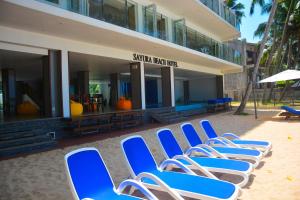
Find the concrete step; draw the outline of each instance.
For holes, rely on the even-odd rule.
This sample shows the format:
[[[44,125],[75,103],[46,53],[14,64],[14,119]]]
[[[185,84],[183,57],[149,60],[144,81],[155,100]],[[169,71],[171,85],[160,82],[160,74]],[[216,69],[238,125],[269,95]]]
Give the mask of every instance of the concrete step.
[[[3,148],[0,149],[0,157],[14,156],[15,155],[22,153],[28,153],[37,152],[43,150],[47,150],[55,147],[56,143],[55,141],[51,140],[47,141],[45,141],[29,144],[20,145],[11,147]]]
[[[151,116],[157,121],[161,123],[173,123],[186,120],[187,118],[184,116],[174,112],[174,113],[172,112],[167,115],[163,114],[165,115],[161,115],[155,114]]]
[[[187,118],[183,116],[177,116],[179,117],[166,118],[166,121],[168,121],[168,123],[174,123],[186,120]]]
[[[29,124],[19,124],[21,125],[15,124],[8,126],[7,125],[0,128],[0,135],[5,134],[16,133],[14,132],[29,131],[39,129],[41,129],[41,126],[28,123]]]
[[[13,133],[1,134],[0,135],[0,141],[3,141],[16,139],[21,138],[32,137],[36,136],[42,133],[40,133],[36,130],[33,130],[29,131],[22,131]]]
[[[0,149],[9,147],[23,145],[28,144],[39,143],[37,142],[47,141],[51,140],[50,136],[46,135],[40,135],[36,136],[31,136],[19,138],[0,141]]]
[[[161,117],[169,117],[176,116],[180,116],[180,113],[174,112],[170,112],[166,113],[163,113],[159,114],[155,113],[154,115],[157,115]]]

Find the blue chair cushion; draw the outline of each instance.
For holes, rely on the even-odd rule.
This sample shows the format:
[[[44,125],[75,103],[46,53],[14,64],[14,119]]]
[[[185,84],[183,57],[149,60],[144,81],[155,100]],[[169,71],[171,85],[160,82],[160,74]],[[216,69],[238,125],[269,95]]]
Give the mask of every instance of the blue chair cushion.
[[[287,111],[288,112],[289,112],[296,115],[300,115],[300,110],[296,110],[290,107],[286,106],[282,106],[281,108]]]
[[[236,189],[234,185],[230,183],[199,176],[189,175],[183,173],[175,172],[171,172],[165,171],[161,172],[157,170],[155,171],[150,172],[158,177],[173,189],[182,190],[188,191],[193,193],[198,194],[206,195],[221,199],[227,199],[231,197],[234,193]],[[148,179],[144,179],[143,182],[146,183],[151,184],[155,184],[154,182]]]
[[[246,145],[255,145],[266,146],[270,145],[270,143],[265,141],[261,141],[245,140],[240,140],[234,139],[236,140],[232,140],[233,143],[243,145],[243,144]]]
[[[213,147],[214,149],[223,154],[231,154],[242,155],[253,156],[257,156],[261,155],[261,152],[257,150],[249,149],[240,148],[228,147]]]
[[[249,170],[251,166],[252,165],[248,162],[236,160],[226,159],[215,158],[201,157],[192,157],[190,158],[201,166],[206,167],[223,169],[234,170],[238,171],[245,172]],[[188,166],[189,164],[188,162],[184,160],[179,159],[177,160]]]

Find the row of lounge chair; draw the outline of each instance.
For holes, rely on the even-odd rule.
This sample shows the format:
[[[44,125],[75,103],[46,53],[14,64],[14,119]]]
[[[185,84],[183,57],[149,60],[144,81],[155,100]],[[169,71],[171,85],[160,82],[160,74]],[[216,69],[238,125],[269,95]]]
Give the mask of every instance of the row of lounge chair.
[[[148,199],[155,200],[159,200],[149,189],[157,190],[166,192],[177,200],[181,200],[186,197],[190,198],[215,200],[217,199],[230,200],[237,199],[242,192],[241,188],[247,184],[251,173],[258,165],[264,156],[269,153],[272,147],[271,142],[250,140],[243,140],[232,133],[226,133],[219,137],[208,120],[204,120],[199,123],[209,139],[204,144],[192,123],[185,123],[181,125],[181,131],[190,146],[186,151],[183,151],[170,129],[162,129],[157,132],[157,137],[166,158],[160,165],[157,164],[151,152],[144,139],[140,136],[131,136],[121,141],[121,145],[124,156],[132,178],[124,181],[116,188],[104,162],[99,152],[96,148],[84,148],[73,151],[65,155],[65,162],[70,185],[73,195],[75,199],[94,200],[106,199],[113,200],[134,200],[142,198],[132,195],[135,188]],[[227,174],[240,175],[243,179],[240,183],[236,184],[223,180],[218,179],[214,174],[215,172]],[[131,187],[129,194],[122,191],[129,186]],[[200,171],[203,175],[197,175],[194,171]]]

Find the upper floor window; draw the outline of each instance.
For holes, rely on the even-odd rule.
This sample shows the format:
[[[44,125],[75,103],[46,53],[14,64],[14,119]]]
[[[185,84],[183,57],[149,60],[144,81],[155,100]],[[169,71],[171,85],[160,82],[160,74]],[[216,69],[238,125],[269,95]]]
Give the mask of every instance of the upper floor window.
[[[55,4],[59,4],[59,0],[44,0]]]
[[[144,7],[144,33],[145,33],[152,36],[165,40],[167,39],[167,17],[157,12],[156,11],[156,7],[155,5],[152,5]]]
[[[156,21],[157,25],[157,34],[158,38],[165,40],[167,39],[167,17],[159,13],[157,13],[157,18],[156,16],[157,23]]]
[[[88,0],[87,11],[89,16],[97,19],[106,21],[113,24],[128,28],[134,30],[136,30],[136,4],[126,0]]]

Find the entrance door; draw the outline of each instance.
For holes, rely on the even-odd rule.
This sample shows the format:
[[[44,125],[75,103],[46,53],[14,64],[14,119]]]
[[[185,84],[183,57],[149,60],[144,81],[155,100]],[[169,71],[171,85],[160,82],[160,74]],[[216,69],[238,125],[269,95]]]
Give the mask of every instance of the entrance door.
[[[145,80],[145,84],[146,94],[145,93],[146,99],[146,107],[149,108],[153,108],[158,107],[158,89],[157,80],[155,79],[148,79],[150,80]]]

